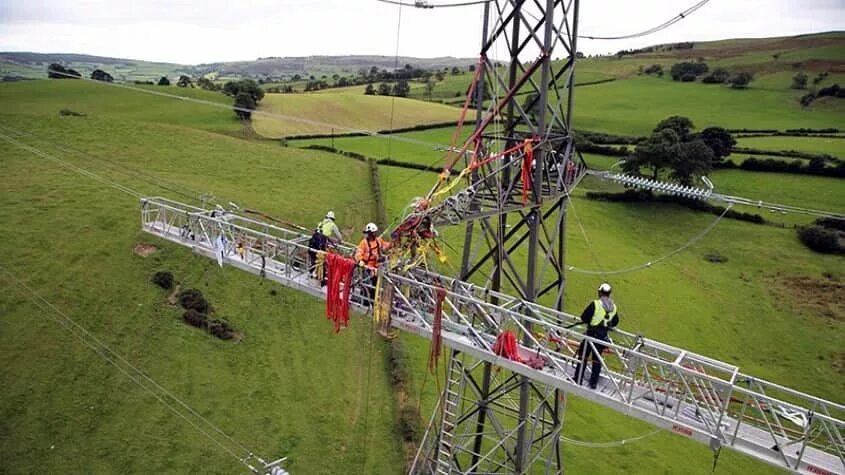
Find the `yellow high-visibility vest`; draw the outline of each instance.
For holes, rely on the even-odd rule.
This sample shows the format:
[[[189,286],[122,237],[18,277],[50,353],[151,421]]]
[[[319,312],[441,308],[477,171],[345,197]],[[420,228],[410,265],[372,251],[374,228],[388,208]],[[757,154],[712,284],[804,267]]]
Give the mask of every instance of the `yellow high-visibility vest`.
[[[607,312],[604,308],[600,299],[594,300],[594,313],[591,320],[590,325],[594,327],[601,326],[607,327],[610,321],[616,316],[617,310],[615,302],[610,312]]]

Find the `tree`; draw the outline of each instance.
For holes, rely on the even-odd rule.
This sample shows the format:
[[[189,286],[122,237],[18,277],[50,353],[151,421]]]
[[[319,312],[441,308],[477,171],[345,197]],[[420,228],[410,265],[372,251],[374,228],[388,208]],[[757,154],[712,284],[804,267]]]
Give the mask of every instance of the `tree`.
[[[716,68],[707,76],[702,79],[702,83],[714,84],[718,83],[719,84],[723,83],[728,80],[729,76],[730,75],[728,71],[722,68]]]
[[[708,72],[708,66],[702,62],[682,62],[674,64],[671,68],[670,73],[673,80],[679,81],[690,81],[707,72]]]
[[[91,74],[91,79],[99,81],[108,82],[113,82],[113,77],[108,73],[99,69],[95,69]]]
[[[400,97],[406,97],[410,91],[410,86],[406,80],[400,80],[393,86],[393,95]]]
[[[220,89],[218,85],[206,77],[200,77],[197,81],[196,85],[205,90],[216,91]]]
[[[748,72],[739,72],[733,76],[730,80],[731,88],[738,89],[743,89],[747,88],[749,83],[753,80],[753,75]]]
[[[376,91],[372,84],[370,83],[371,84],[367,84],[364,94],[367,95],[375,95],[376,93]]]
[[[242,92],[248,92],[256,103],[260,102],[264,96],[264,91],[253,79],[243,79],[238,81],[230,81],[225,83],[223,87],[223,92],[227,95],[235,97]]]
[[[425,85],[425,89],[426,97],[427,95],[429,101],[433,100],[432,99],[433,92],[436,85],[436,81],[435,81],[430,78],[426,81]]]
[[[672,128],[665,128],[657,131],[645,140],[637,144],[633,156],[628,158],[622,166],[623,170],[628,173],[640,174],[641,169],[651,169],[653,179],[657,179],[660,171],[670,167],[679,155],[680,151],[680,140],[677,133]]]
[[[78,79],[82,77],[80,73],[70,68],[66,68],[60,64],[56,63],[51,63],[48,67],[47,71],[48,75],[48,78],[57,79]]]
[[[436,80],[439,81],[439,82],[444,80],[445,78],[445,76],[443,72],[438,71],[435,75]]]
[[[378,90],[378,94],[384,96],[389,96],[391,93],[391,87],[389,83],[383,82],[379,84]]]
[[[800,72],[792,78],[792,82],[791,89],[805,89],[808,81],[808,76],[804,72]]]
[[[730,133],[726,129],[719,127],[709,127],[702,130],[699,134],[695,134],[694,138],[702,141],[710,148],[713,153],[713,164],[719,163],[730,154],[734,145],[736,145],[736,141]]]
[[[177,82],[177,86],[180,87],[194,87],[193,83],[190,77],[189,77],[185,75],[181,75],[178,80]]]
[[[163,76],[159,79],[158,84],[160,86],[170,86],[170,82],[168,78],[165,76]]]
[[[458,75],[461,73],[460,69],[456,66],[454,67],[452,67],[451,72],[452,75]]]
[[[249,92],[241,91],[236,95],[234,105],[235,109],[234,110],[235,114],[242,120],[251,120],[251,111],[255,110],[257,105],[255,99]]]
[[[703,140],[697,139],[687,142],[680,143],[679,154],[671,165],[672,172],[669,175],[683,185],[692,185],[693,180],[698,177],[705,175],[711,170],[714,156],[713,151]]]
[[[672,129],[681,141],[685,141],[688,139],[690,130],[694,127],[692,121],[688,118],[680,116],[671,116],[658,123],[653,132],[658,132],[664,129]]]
[[[470,72],[474,72],[476,68],[476,65],[474,64],[472,64],[468,66],[468,71]]]

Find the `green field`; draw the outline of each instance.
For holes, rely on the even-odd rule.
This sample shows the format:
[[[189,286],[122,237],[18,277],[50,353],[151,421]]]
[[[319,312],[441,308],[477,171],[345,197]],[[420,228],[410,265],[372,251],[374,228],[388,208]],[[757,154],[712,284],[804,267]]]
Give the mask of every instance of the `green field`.
[[[302,473],[337,473],[338,467],[363,473],[390,473],[402,463],[393,429],[393,395],[383,366],[383,342],[374,340],[365,321],[355,318],[350,332],[334,336],[321,302],[229,268],[222,269],[182,248],[154,239],[138,230],[139,200],[2,141],[0,148],[3,177],[0,181],[1,265],[36,290],[142,370],[245,445],[265,457],[291,455],[290,469]],[[4,473],[53,472],[100,473],[125,472],[151,473],[207,471],[231,473],[245,468],[60,328],[3,274],[0,302],[0,335],[3,339],[0,375],[0,453]],[[183,185],[174,190],[213,191],[221,202],[233,201],[300,223],[316,222],[330,205],[347,225],[357,228],[372,216],[366,166],[354,161],[338,162],[333,156],[244,141],[165,122],[181,122],[180,102],[140,95],[151,109],[177,111],[171,116],[159,113],[157,123],[148,123],[144,107],[135,121],[117,107],[114,115],[106,112],[124,98],[123,92],[101,86],[88,102],[96,117],[58,117],[57,109],[80,96],[77,83],[38,81],[45,95],[55,98],[52,109],[41,96],[41,109],[0,116],[0,125],[29,133],[19,140],[145,194],[191,200],[161,186],[173,182]],[[219,341],[180,322],[181,312],[165,303],[165,294],[150,283],[152,273],[169,269],[183,285],[200,287],[216,308],[217,315],[228,319],[245,337],[239,344]],[[7,109],[21,110],[32,101],[14,85],[0,86]],[[136,243],[154,243],[162,249],[146,259],[132,253]],[[209,111],[221,120],[237,122],[228,112]]]
[[[391,128],[400,128],[421,124],[446,122],[457,120],[458,112],[453,108],[445,105],[426,103],[404,98],[395,98],[383,96],[368,96],[361,94],[267,94],[259,106],[259,110],[281,115],[285,117],[255,114],[254,125],[255,131],[266,137],[278,137],[305,134],[325,134],[333,132],[332,126],[336,126],[338,134],[354,130],[385,130]],[[309,120],[319,123],[305,122]]]
[[[737,139],[737,146],[742,147],[771,151],[795,151],[819,154],[825,154],[845,159],[845,139],[839,138],[811,137],[789,137],[776,136],[772,137],[753,137]]]
[[[399,473],[404,463],[384,342],[373,333],[367,319],[353,316],[351,329],[334,335],[319,300],[196,256],[191,251],[140,232],[138,199],[17,147],[0,137],[0,264],[227,433],[266,459],[288,455],[291,473]],[[231,111],[85,81],[30,81],[0,85],[0,132],[145,195],[160,195],[194,203],[202,192],[309,227],[333,208],[343,229],[356,238],[362,225],[377,216],[366,164],[338,155],[298,148],[312,144],[332,145],[331,139],[289,141],[288,147],[253,138]],[[738,365],[742,371],[839,402],[845,389],[842,367],[845,343],[845,257],[817,254],[800,244],[793,228],[724,219],[703,239],[667,261],[638,272],[611,275],[624,329]],[[235,472],[244,467],[54,323],[7,275],[0,271],[0,472],[138,473]],[[845,128],[845,106],[832,97],[803,110],[795,101],[800,94],[772,79],[766,87],[737,91],[722,87],[635,76],[638,65],[654,62],[654,57],[583,60],[585,75],[618,77],[618,81],[577,89],[575,128],[635,135],[647,134],[659,120],[674,114],[690,116],[698,128],[715,125],[731,128]],[[714,221],[715,216],[668,204],[621,204],[587,200],[585,190],[616,188],[590,178],[573,196],[567,226],[567,277],[566,310],[579,313],[601,278],[577,270],[626,268],[654,260],[678,248]],[[353,129],[388,129],[391,105],[395,105],[393,127],[458,120],[456,108],[409,99],[365,96],[360,85],[348,91],[266,96],[261,109]],[[711,473],[713,457],[709,448],[663,431],[621,448],[590,449],[563,444],[566,467],[571,473]],[[717,169],[711,176],[718,192],[843,212],[845,189],[840,179]],[[240,343],[222,342],[181,323],[180,313],[149,280],[159,270],[170,270],[184,286],[201,288],[217,311],[244,335]],[[443,128],[400,134],[405,140],[376,137],[335,137],[333,146],[373,157],[440,166],[453,130]],[[591,443],[649,434],[654,428],[570,396],[565,436]],[[424,194],[437,179],[432,172],[382,166],[378,168],[389,219],[396,217],[412,198]],[[427,422],[439,383],[425,372],[429,342],[402,335],[412,363],[410,397],[420,400],[422,418]],[[835,138],[758,137],[739,140],[739,146],[842,155]],[[255,115],[254,128],[267,137],[332,131],[324,126]],[[777,473],[773,468],[726,450],[719,460],[718,473]],[[463,228],[440,228],[450,260],[441,270],[452,275],[460,261]],[[229,97],[197,90],[150,87],[230,105]],[[809,217],[765,213],[764,218],[789,225],[809,222]],[[617,158],[585,155],[592,169],[611,168]],[[459,91],[468,73],[444,80],[442,92]],[[160,250],[144,259],[131,251],[139,243],[156,244]],[[753,62],[771,54],[758,45],[741,54]],[[702,258],[715,251],[728,258],[717,265]],[[84,117],[59,116],[60,108],[85,113]],[[732,42],[723,47],[746,49],[758,43]]]

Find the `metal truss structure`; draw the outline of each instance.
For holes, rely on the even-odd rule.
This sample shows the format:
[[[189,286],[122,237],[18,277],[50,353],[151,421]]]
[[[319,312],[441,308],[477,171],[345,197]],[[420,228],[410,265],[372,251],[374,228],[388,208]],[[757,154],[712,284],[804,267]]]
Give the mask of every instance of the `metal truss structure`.
[[[716,448],[729,448],[786,470],[810,474],[845,474],[845,406],[747,375],[733,365],[623,331],[614,331],[611,344],[593,339],[569,327],[578,317],[501,292],[417,268],[402,274],[379,270],[382,291],[389,290],[390,325],[431,340],[434,332],[434,308],[442,295],[442,336],[444,345],[473,359],[450,358],[445,396],[439,401],[449,437],[443,437],[443,426],[426,431],[423,447],[433,441],[438,451],[429,455],[421,449],[411,470],[416,473],[487,473],[513,470],[516,435],[522,427],[526,434],[525,462],[530,472],[554,473],[563,463],[548,448],[555,443],[561,421],[552,418],[560,399],[553,394],[558,391],[582,397],[607,408]],[[144,198],[141,203],[141,224],[144,231],[187,247],[197,253],[325,299],[325,289],[307,275],[308,235],[238,215],[198,208],[160,198]],[[484,382],[486,363],[505,369],[490,375],[487,399],[501,421],[520,421],[522,399],[514,391],[526,378],[537,393],[525,410],[524,423],[500,427],[493,417],[487,420],[490,430],[474,431],[472,411],[482,398],[477,381]],[[601,379],[595,391],[574,383],[574,365],[578,363],[577,346],[581,343],[608,346],[601,359]],[[492,347],[498,335],[505,329],[515,329],[525,338],[519,348],[520,359],[541,364],[528,364],[496,355]],[[363,310],[369,305],[367,288],[356,305]],[[509,393],[513,397],[498,397],[499,393]],[[341,253],[352,249],[341,245]]]
[[[579,0],[497,0],[486,3],[479,66],[466,99],[477,107],[475,129],[445,168],[447,176],[455,162],[463,157],[466,167],[461,175],[469,184],[424,211],[437,225],[467,222],[459,281],[483,281],[494,293],[507,288],[517,294],[522,302],[534,302],[548,294],[559,312],[563,307],[565,276],[565,234],[567,197],[587,171],[576,152],[571,123]],[[420,473],[559,473],[564,471],[559,438],[564,423],[559,388],[510,370],[494,368],[491,361],[453,347],[449,357],[446,381],[438,410],[431,418],[424,447],[413,470]],[[508,64],[500,67],[490,58],[495,46],[504,44],[507,48]],[[534,322],[527,320],[520,337],[526,349],[536,346],[531,338]],[[488,293],[484,298],[489,305],[501,304],[498,297]],[[554,51],[562,52],[563,59],[553,61]],[[524,259],[514,259],[516,253],[524,253]]]

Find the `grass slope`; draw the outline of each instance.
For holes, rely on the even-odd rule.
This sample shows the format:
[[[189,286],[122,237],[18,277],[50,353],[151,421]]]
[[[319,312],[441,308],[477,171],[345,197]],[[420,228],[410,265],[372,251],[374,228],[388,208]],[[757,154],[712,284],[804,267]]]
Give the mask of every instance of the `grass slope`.
[[[374,131],[388,129],[392,126],[398,128],[421,124],[445,122],[457,120],[458,111],[448,106],[417,101],[410,99],[356,94],[267,94],[260,104],[259,110],[331,124],[339,127]],[[332,127],[282,118],[256,114],[254,120],[255,131],[266,137],[278,137],[302,134],[323,134],[332,132]],[[349,131],[341,129],[336,133],[343,133]]]
[[[181,247],[160,241],[138,230],[139,201],[2,141],[0,147],[3,177],[0,181],[0,263],[142,370],[245,445],[265,457],[290,456],[289,469],[299,473],[393,473],[403,463],[394,429],[393,396],[384,365],[384,347],[361,318],[354,317],[350,331],[334,336],[320,301],[227,267],[223,269]],[[4,275],[0,278],[0,339],[0,455],[4,472],[142,473],[235,472],[245,468],[56,325]],[[358,226],[372,215],[366,166],[354,161],[337,162],[333,156],[244,141],[179,125],[148,123],[143,107],[140,121],[129,120],[129,111],[108,115],[108,109],[126,97],[108,88],[85,100],[79,99],[80,83],[41,84],[56,103],[0,86],[6,108],[22,112],[0,115],[0,125],[35,133],[20,140],[145,194],[161,194],[187,200],[160,186],[173,181],[192,189],[213,191],[223,203],[229,199],[301,223],[315,222],[330,205],[338,211],[342,223]],[[148,281],[157,270],[171,270],[184,285],[198,287],[209,297],[219,316],[227,318],[246,338],[239,344],[219,341],[180,322],[180,311],[164,303],[165,294]],[[73,101],[88,105],[89,117],[58,117],[54,110]],[[146,259],[131,253],[138,242],[153,242],[161,249]],[[157,122],[181,122],[185,117],[161,113]],[[138,170],[169,181],[145,180]],[[57,146],[97,153],[58,151]]]

